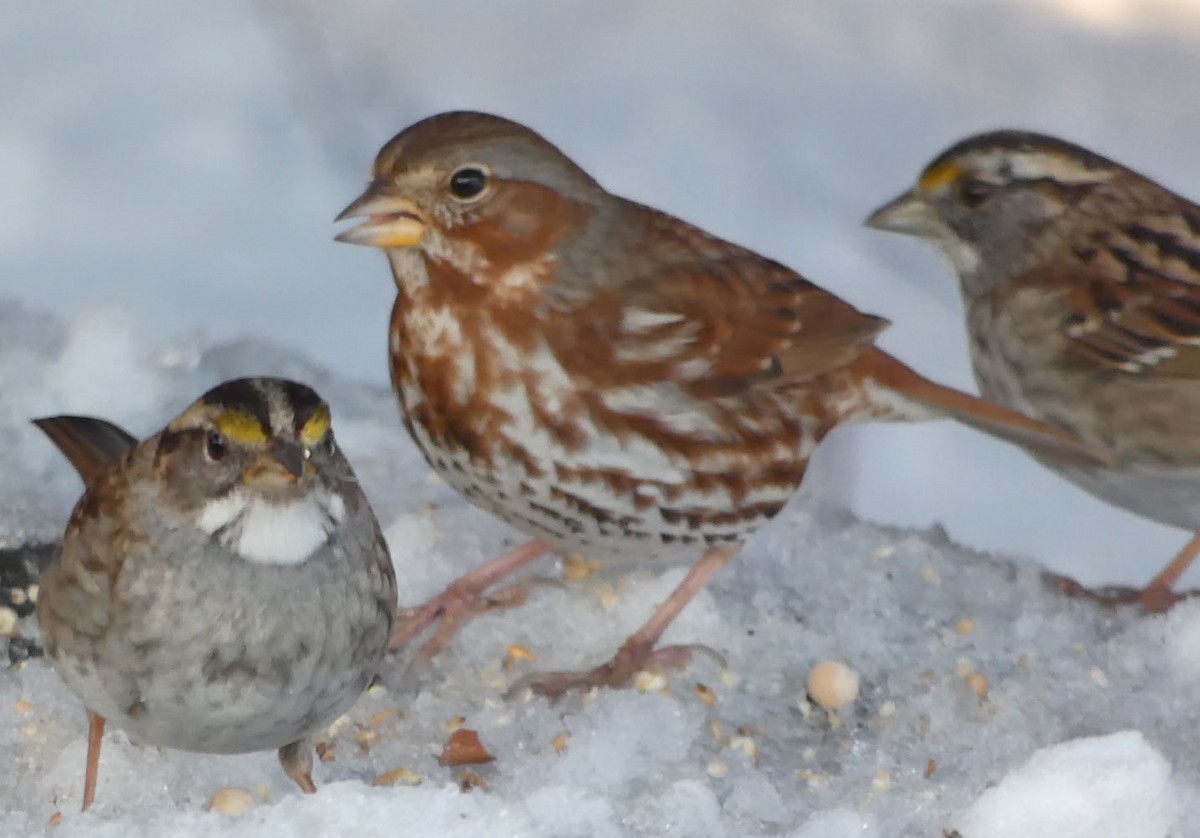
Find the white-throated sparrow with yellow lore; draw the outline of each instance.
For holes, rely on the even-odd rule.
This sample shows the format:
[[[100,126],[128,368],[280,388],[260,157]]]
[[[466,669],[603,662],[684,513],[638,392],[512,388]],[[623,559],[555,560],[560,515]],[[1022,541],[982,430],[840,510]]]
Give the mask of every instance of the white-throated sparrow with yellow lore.
[[[311,779],[313,734],[348,708],[371,681],[385,652],[396,609],[396,585],[390,556],[371,508],[332,433],[329,407],[308,386],[275,378],[243,378],[214,387],[158,433],[141,443],[108,421],[83,417],[55,417],[35,421],[77,467],[87,486],[65,531],[61,552],[42,577],[37,613],[47,652],[60,676],[88,709],[90,730],[83,808],[94,798],[100,741],[106,719],[145,743],[198,752],[238,753],[277,748],[285,771],[306,793],[316,790]]]

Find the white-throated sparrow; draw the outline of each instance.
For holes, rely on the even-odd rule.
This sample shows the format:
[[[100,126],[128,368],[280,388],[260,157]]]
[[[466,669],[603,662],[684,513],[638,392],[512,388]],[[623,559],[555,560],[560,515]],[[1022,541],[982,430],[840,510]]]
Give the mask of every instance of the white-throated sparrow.
[[[90,731],[83,808],[93,800],[101,737],[106,719],[146,743],[198,752],[237,753],[277,748],[285,771],[305,792],[313,792],[311,735],[349,707],[370,682],[382,658],[395,617],[396,589],[392,564],[376,519],[333,435],[328,406],[308,386],[272,377],[229,380],[209,391],[160,432],[140,443],[116,426],[99,419],[66,416],[35,420],[78,469],[87,487],[65,530],[61,552],[42,577],[37,612],[46,650],[60,676],[88,709]]]
[[[1105,470],[1046,461],[1048,466],[1096,496],[1148,518],[1194,531],[1200,530],[1200,344],[1200,207],[1152,180],[1088,150],[1053,137],[1017,131],[997,131],[967,138],[937,156],[924,170],[915,187],[872,213],[868,226],[928,239],[941,251],[958,277],[964,298],[974,374],[983,395],[1076,434],[1086,442],[1112,452],[1118,467]],[[1162,610],[1177,598],[1171,589],[1200,548],[1199,533],[1145,589],[1105,599],[1138,600],[1151,610]]]

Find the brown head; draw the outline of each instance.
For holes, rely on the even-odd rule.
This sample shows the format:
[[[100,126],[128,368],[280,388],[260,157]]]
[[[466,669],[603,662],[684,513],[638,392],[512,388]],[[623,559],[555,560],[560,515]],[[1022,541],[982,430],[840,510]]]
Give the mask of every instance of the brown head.
[[[365,191],[338,216],[338,220],[365,217],[365,221],[337,235],[339,241],[381,248],[388,252],[399,277],[415,252],[430,272],[460,287],[459,298],[466,298],[471,290],[486,294],[496,292],[519,298],[532,282],[549,281],[553,270],[537,271],[590,218],[607,194],[589,175],[537,133],[508,119],[475,112],[451,112],[427,118],[402,131],[384,146],[375,160],[372,180]],[[512,271],[520,265],[534,270]]]

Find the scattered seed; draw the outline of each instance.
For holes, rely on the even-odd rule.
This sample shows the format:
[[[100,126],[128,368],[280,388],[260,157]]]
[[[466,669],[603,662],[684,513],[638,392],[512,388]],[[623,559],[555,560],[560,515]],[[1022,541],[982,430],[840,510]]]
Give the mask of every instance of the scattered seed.
[[[968,636],[974,633],[976,626],[974,619],[968,616],[963,616],[955,623],[955,630],[958,635],[963,636]]]
[[[215,792],[208,802],[207,808],[221,813],[230,817],[238,817],[245,814],[253,808],[256,802],[251,792],[247,789],[235,787],[225,787]]]
[[[36,724],[30,723],[20,728],[21,734],[27,737],[32,737],[38,734],[38,728]]]
[[[713,708],[717,701],[717,697],[711,688],[701,683],[697,683],[694,687],[694,691],[701,702],[708,708]]]
[[[370,685],[367,690],[367,694],[371,697],[377,699],[387,694],[388,690],[384,685],[378,682],[375,682]]]
[[[930,779],[937,770],[937,762],[932,758],[928,758],[924,771],[924,779]]]
[[[569,555],[563,561],[563,581],[570,583],[580,581],[593,575],[600,569],[601,563],[594,561],[589,561],[578,555]]]
[[[336,756],[333,747],[326,742],[318,742],[314,749],[320,762],[332,762],[336,760]]]
[[[464,716],[459,715],[452,718],[446,724],[446,729],[452,733],[459,730],[464,726],[466,721]]]
[[[61,824],[63,817],[61,811],[55,811],[51,816],[48,821],[48,825],[53,826],[57,826]]]
[[[570,735],[568,731],[562,731],[555,736],[552,740],[552,746],[556,754],[562,754],[566,749],[569,741]]]
[[[367,723],[369,727],[377,729],[381,728],[391,722],[402,718],[402,712],[397,707],[389,707],[376,712],[369,717]]]
[[[34,583],[29,585],[26,589],[29,601],[33,603],[37,602],[40,591],[40,587],[38,583]]]
[[[812,747],[808,747],[802,752],[801,757],[803,761],[810,762],[816,760],[817,754],[816,749]]]
[[[880,718],[889,718],[896,714],[897,708],[895,701],[888,699],[881,703],[878,710],[878,714]]]
[[[986,698],[988,694],[989,686],[987,677],[981,673],[977,672],[973,672],[966,676],[966,683],[973,693],[981,700]]]
[[[894,546],[888,545],[884,545],[873,550],[871,554],[871,559],[878,562],[887,561],[894,557],[896,550]]]
[[[959,659],[956,663],[955,674],[961,678],[967,678],[971,673],[975,672],[975,668],[969,660],[965,659]]]
[[[1089,669],[1089,675],[1092,681],[1098,686],[1103,687],[1107,687],[1109,683],[1107,676],[1103,669],[1097,666],[1094,666]]]
[[[9,600],[13,605],[20,606],[25,604],[28,600],[28,595],[25,589],[17,588],[10,588],[8,596]]]
[[[936,567],[929,564],[921,566],[919,573],[921,580],[930,586],[936,586],[940,585],[940,574]]]
[[[806,769],[800,769],[797,773],[797,778],[814,789],[828,784],[828,776]]]
[[[15,703],[14,710],[18,715],[23,715],[29,713],[34,705],[27,699],[22,698]]]
[[[706,770],[709,776],[715,778],[720,778],[727,775],[729,768],[727,764],[720,760],[712,760],[707,766]]]
[[[653,692],[664,694],[669,693],[669,680],[664,670],[657,669],[643,670],[638,672],[634,680],[634,687],[640,693],[645,694]]]
[[[608,583],[605,583],[599,586],[597,593],[602,607],[607,611],[611,611],[616,608],[619,600],[619,595],[615,587]]]
[[[409,768],[400,767],[381,774],[374,780],[373,785],[379,787],[390,787],[399,785],[410,786],[417,786],[422,783],[423,778]]]
[[[508,646],[505,659],[502,665],[502,669],[506,672],[511,672],[518,661],[531,661],[535,659],[535,654],[530,650],[522,645],[512,644]]]
[[[715,740],[720,741],[723,735],[722,727],[718,721],[713,718],[710,722],[710,730]]]
[[[337,736],[341,729],[353,723],[348,714],[343,714],[333,721],[326,730],[326,735],[331,739]]]
[[[729,745],[731,749],[742,751],[757,766],[759,759],[759,751],[754,739],[747,735],[740,734],[730,738]]]
[[[360,752],[364,756],[368,754],[373,746],[378,743],[380,736],[378,731],[366,728],[358,728],[355,734],[356,740],[360,748]]]
[[[737,686],[740,680],[740,676],[732,670],[726,668],[722,670],[719,677],[723,686],[729,689],[731,689]]]
[[[854,702],[859,694],[860,680],[857,672],[844,664],[834,661],[822,661],[813,666],[809,673],[806,684],[808,695],[819,705],[827,710],[833,711]]]
[[[485,749],[475,731],[462,727],[451,734],[438,760],[442,765],[453,766],[487,763],[493,761],[495,757]]]
[[[879,769],[876,773],[872,781],[872,790],[877,793],[884,793],[890,791],[892,787],[892,775],[887,771],[883,769]]]

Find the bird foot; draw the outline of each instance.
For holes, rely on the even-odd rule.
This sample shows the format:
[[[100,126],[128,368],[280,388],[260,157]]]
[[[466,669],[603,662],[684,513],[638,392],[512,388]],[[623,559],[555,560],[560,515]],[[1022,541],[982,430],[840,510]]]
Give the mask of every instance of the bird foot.
[[[413,663],[427,663],[449,643],[460,625],[477,615],[491,610],[516,607],[526,601],[531,582],[518,582],[488,594],[487,590],[498,581],[538,558],[550,549],[546,542],[534,541],[510,551],[489,563],[457,579],[441,593],[423,605],[397,612],[400,622],[389,640],[389,649],[394,650],[406,644],[422,632],[435,621],[440,621],[437,631],[419,650]]]
[[[1200,590],[1177,593],[1164,585],[1152,583],[1144,588],[1135,588],[1120,586],[1107,586],[1099,588],[1089,588],[1070,578],[1046,572],[1045,578],[1051,586],[1067,596],[1086,599],[1109,607],[1132,606],[1140,606],[1150,614],[1163,614],[1180,601],[1200,595]]]
[[[512,584],[490,593],[455,583],[423,606],[413,609],[405,609],[400,612],[402,623],[394,633],[389,644],[390,649],[397,649],[437,619],[439,623],[434,635],[420,647],[413,662],[427,663],[447,646],[462,625],[475,617],[490,611],[514,608],[526,602],[530,588],[544,579]]]
[[[591,670],[579,672],[556,672],[532,673],[517,680],[507,692],[509,698],[525,689],[547,698],[553,703],[569,692],[601,688],[621,689],[629,686],[640,672],[653,669],[676,670],[688,665],[696,653],[708,654],[724,668],[724,657],[709,647],[697,644],[654,647],[626,643],[610,661]]]

